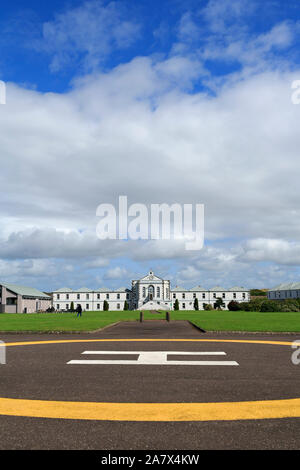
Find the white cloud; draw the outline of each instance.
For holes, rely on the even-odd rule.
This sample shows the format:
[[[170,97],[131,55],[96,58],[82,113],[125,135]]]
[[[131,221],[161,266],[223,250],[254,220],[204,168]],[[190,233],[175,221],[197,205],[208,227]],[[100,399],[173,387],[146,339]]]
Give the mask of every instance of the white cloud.
[[[52,61],[50,67],[51,71],[55,72],[79,61],[84,67],[87,70],[93,69],[102,64],[104,60],[110,53],[116,49],[124,49],[131,45],[138,37],[140,26],[133,20],[127,21],[125,13],[125,8],[123,2],[110,2],[105,5],[103,1],[99,0],[92,0],[85,2],[79,6],[61,13],[57,14],[54,20],[43,24],[43,39],[35,44],[38,49],[43,50],[52,55]]]
[[[66,265],[73,282],[85,279],[72,269],[74,259],[85,270],[92,268],[102,270],[110,260],[125,257],[139,264],[149,260],[184,260],[196,270],[208,273],[210,279],[220,272],[239,283],[237,277],[266,276],[265,271],[254,270],[255,263],[268,262],[277,264],[279,268],[272,277],[288,276],[288,271],[279,265],[299,266],[300,262],[297,252],[300,244],[298,187],[299,161],[299,107],[291,104],[291,83],[300,73],[267,72],[225,85],[213,97],[204,92],[191,94],[185,90],[201,70],[192,58],[172,58],[156,60],[142,57],[118,67],[110,72],[95,74],[75,82],[73,91],[65,94],[39,93],[8,84],[6,105],[0,108],[0,144],[2,159],[0,179],[2,195],[1,208],[0,253],[4,276],[8,258],[12,260],[11,274],[26,273],[26,267],[20,260],[31,263],[31,276],[39,269],[51,275],[53,265],[35,264],[40,259],[67,259]],[[129,203],[205,203],[206,239],[215,245],[198,254],[185,252],[183,242],[127,242],[118,241],[100,242],[95,235],[97,220],[95,216],[96,207],[102,202],[117,203],[121,194],[128,195]],[[217,240],[231,239],[232,249],[217,246]],[[198,273],[187,268],[181,275],[183,280]],[[269,240],[281,240],[277,245]]]
[[[129,271],[125,268],[124,268],[117,266],[116,267],[108,269],[104,275],[104,279],[111,280],[127,280],[129,279],[131,275]]]

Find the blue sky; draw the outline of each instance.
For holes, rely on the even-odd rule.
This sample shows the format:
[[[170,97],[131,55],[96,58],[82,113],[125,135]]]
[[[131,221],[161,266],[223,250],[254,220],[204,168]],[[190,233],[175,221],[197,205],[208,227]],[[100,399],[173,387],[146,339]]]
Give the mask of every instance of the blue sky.
[[[0,79],[7,84],[7,104],[0,106],[0,145],[2,157],[1,188],[0,277],[7,281],[26,284],[49,290],[63,286],[118,287],[152,269],[159,275],[169,277],[173,284],[212,286],[216,284],[267,287],[289,280],[299,280],[300,254],[298,164],[300,106],[291,103],[291,83],[300,78],[300,14],[298,1],[214,0],[180,2],[176,0],[151,1],[53,1],[14,1],[0,6]],[[203,203],[205,207],[205,248],[198,253],[187,253],[179,242],[100,242],[95,235],[97,205],[103,202],[114,203],[121,194],[127,195],[131,203]]]
[[[267,33],[277,24],[295,25],[300,19],[299,5],[297,0],[285,1],[234,1],[235,7],[230,7],[229,1],[190,1],[180,2],[175,0],[151,1],[146,0],[113,2],[103,1],[83,2],[79,0],[64,2],[55,0],[51,2],[43,1],[28,1],[24,9],[24,1],[14,1],[1,6],[1,77],[22,85],[33,86],[40,91],[64,92],[70,89],[74,78],[99,69],[107,71],[138,56],[149,56],[157,54],[167,57],[178,42],[184,43],[184,54],[196,54],[211,41],[212,47],[217,46],[227,36],[233,39],[235,33],[246,40]],[[101,10],[107,11],[107,17],[116,16],[116,24],[131,23],[124,46],[117,45],[111,37],[111,45],[105,53],[100,46],[98,51],[90,45],[88,41],[98,41],[103,34],[102,21],[96,17]],[[236,57],[224,60],[219,56],[216,61],[210,57],[204,63],[213,75],[220,76],[229,74],[242,68]],[[71,13],[74,20],[86,17],[82,24],[83,32],[82,48],[74,40],[80,33],[75,29],[68,34],[65,29],[66,38],[51,45],[56,33],[62,28],[71,24]],[[292,41],[288,47],[278,47],[274,52],[277,57],[288,55],[291,62],[295,64],[299,63],[300,53],[298,40]],[[66,56],[57,68],[51,70],[51,64],[55,55],[59,54],[60,46]],[[211,28],[212,21],[221,21],[220,16],[223,23],[220,27]],[[96,56],[90,65],[87,59],[91,52]],[[88,28],[90,19],[94,24],[95,30],[90,32]],[[202,86],[200,80],[195,80],[195,88]],[[54,28],[53,36],[49,31],[49,26]]]

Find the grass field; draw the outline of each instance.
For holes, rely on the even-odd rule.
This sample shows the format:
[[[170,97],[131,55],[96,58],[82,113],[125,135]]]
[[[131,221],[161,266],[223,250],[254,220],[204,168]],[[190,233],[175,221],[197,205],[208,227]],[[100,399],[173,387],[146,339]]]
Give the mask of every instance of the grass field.
[[[135,311],[115,311],[107,312],[83,312],[82,318],[76,318],[76,314],[68,313],[12,314],[0,314],[0,332],[62,332],[91,331],[100,329],[110,324],[121,321],[137,321],[141,312]],[[270,332],[300,332],[300,313],[294,312],[277,313],[216,311],[171,311],[171,320],[188,320],[197,326],[207,331],[237,331]],[[144,312],[144,320],[157,319],[165,319],[165,312],[160,314],[152,314],[148,312]]]

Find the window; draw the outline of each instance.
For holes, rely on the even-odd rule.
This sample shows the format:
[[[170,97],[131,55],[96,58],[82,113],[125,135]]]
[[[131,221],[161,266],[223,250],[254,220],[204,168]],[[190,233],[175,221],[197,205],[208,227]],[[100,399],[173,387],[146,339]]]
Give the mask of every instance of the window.
[[[160,295],[160,287],[157,287],[157,296],[159,299]]]
[[[143,297],[146,297],[146,289],[147,288],[143,287]]]
[[[182,294],[182,299],[185,299],[185,293]]]
[[[69,294],[66,294],[66,299],[69,300]]]
[[[216,293],[213,293],[213,298],[216,298]]]
[[[246,294],[244,293],[242,295],[244,300],[246,298]]]
[[[56,309],[59,310],[60,308],[60,304],[57,304]]]
[[[86,299],[89,300],[89,294],[86,294]]]
[[[195,300],[196,296],[196,293],[193,293],[193,297]]]
[[[205,293],[203,293],[202,296],[203,299],[205,299]]]
[[[89,304],[86,304],[86,310],[90,309],[89,308]]]
[[[80,294],[77,294],[77,298],[79,301],[80,297]]]
[[[233,298],[236,299],[236,293],[233,293]]]
[[[57,300],[61,299],[60,298],[60,294],[57,294]]]
[[[120,294],[117,294],[117,299],[120,299]]]
[[[106,299],[109,299],[109,294],[106,294]]]
[[[97,299],[100,299],[100,294],[98,292],[97,297]]]
[[[66,304],[66,309],[69,310],[69,304]]]
[[[117,304],[117,309],[120,309],[120,303]]]
[[[173,293],[173,299],[176,299],[176,295],[177,294]]]
[[[100,304],[98,303],[97,305],[97,309],[100,310]]]
[[[182,303],[182,308],[185,309],[185,303]]]
[[[222,295],[223,300],[224,299],[226,295],[225,294],[224,292]]]

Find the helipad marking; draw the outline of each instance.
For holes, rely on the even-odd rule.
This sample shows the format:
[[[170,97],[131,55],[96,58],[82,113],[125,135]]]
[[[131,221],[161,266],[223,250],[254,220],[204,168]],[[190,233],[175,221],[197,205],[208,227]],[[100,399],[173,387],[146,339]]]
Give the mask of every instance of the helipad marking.
[[[194,366],[198,365],[207,366],[236,366],[239,364],[235,361],[183,361],[168,360],[168,356],[195,356],[218,355],[226,355],[226,353],[218,351],[216,352],[209,352],[165,351],[85,351],[81,354],[104,355],[104,356],[111,355],[116,355],[120,356],[125,355],[138,355],[137,359],[131,360],[121,359],[113,360],[115,359],[87,360],[71,360],[66,364],[77,365],[167,365]]]
[[[64,419],[100,420],[113,421],[202,421],[272,419],[285,418],[300,418],[300,398],[280,400],[238,402],[204,403],[112,403],[49,401],[0,398],[0,415]],[[108,342],[201,342],[264,344],[291,346],[294,342],[286,341],[241,340],[207,339],[94,339],[34,341],[6,343],[6,346],[23,346],[41,344]]]

